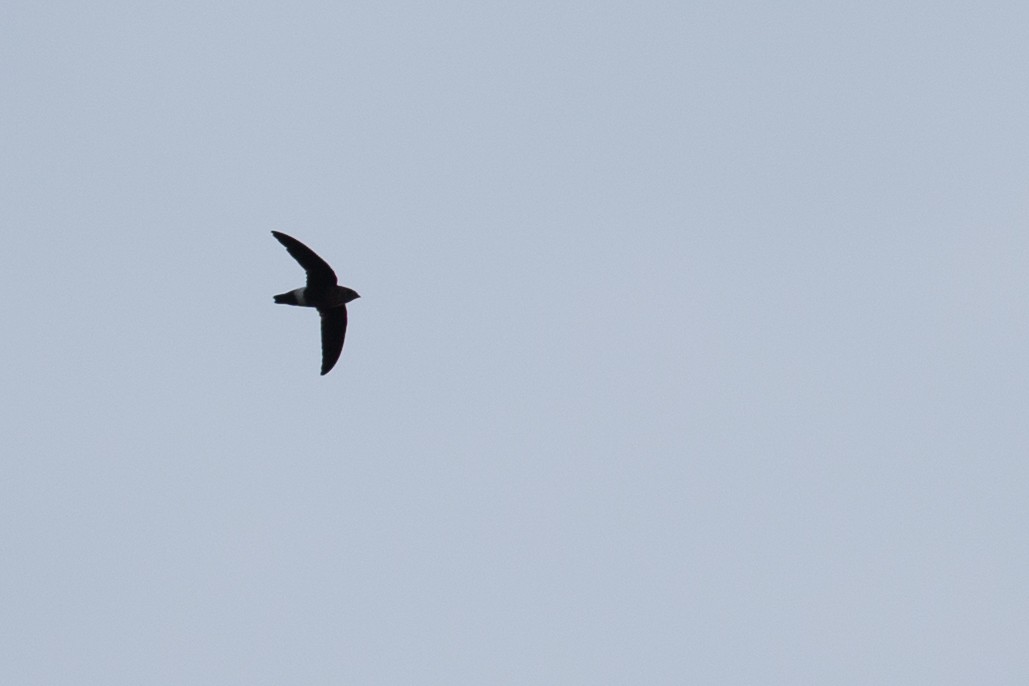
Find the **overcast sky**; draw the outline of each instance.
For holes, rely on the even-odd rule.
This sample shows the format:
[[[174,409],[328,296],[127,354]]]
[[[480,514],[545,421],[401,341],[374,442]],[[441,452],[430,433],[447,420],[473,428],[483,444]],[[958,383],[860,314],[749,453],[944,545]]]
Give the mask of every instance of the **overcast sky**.
[[[281,2],[10,2],[0,22],[0,213],[5,247],[0,282],[4,361],[0,367],[0,672],[10,685],[555,684],[1029,684],[1029,280],[1029,5],[1023,2]],[[323,256],[362,298],[351,304],[347,345],[335,370],[321,378],[317,314],[272,304],[272,295],[303,285],[303,272],[269,231],[291,233]]]

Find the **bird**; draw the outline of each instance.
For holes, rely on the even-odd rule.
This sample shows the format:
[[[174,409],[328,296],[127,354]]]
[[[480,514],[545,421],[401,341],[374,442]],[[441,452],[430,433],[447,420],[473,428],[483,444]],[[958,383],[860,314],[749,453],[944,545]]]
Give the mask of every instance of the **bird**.
[[[307,272],[306,286],[274,296],[274,303],[317,308],[321,318],[322,365],[320,374],[324,376],[334,367],[342,352],[348,319],[346,304],[360,297],[353,289],[338,285],[337,277],[330,265],[299,240],[279,231],[271,231],[272,235],[285,247],[288,252]]]

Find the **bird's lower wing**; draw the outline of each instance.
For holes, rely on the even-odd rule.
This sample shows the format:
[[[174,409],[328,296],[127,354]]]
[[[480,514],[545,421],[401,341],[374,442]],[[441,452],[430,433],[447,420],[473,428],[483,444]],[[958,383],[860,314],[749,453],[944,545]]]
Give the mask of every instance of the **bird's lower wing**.
[[[327,374],[337,362],[341,354],[344,342],[347,325],[347,311],[345,306],[335,308],[320,310],[321,320],[322,362],[321,375]]]

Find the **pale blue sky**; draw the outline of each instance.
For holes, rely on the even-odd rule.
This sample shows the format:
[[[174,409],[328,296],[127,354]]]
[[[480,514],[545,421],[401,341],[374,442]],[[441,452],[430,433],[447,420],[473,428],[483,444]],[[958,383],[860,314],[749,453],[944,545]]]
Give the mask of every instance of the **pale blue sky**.
[[[1029,5],[1015,1],[815,3],[7,2],[0,25],[0,209],[7,247],[0,275],[5,410],[0,415],[0,671],[9,684],[854,684],[1000,684],[1029,682],[1029,460],[1029,154]],[[334,372],[320,378],[317,316],[271,303],[273,294],[302,285],[303,273],[269,232],[292,233],[327,259],[362,298],[351,305],[347,346]]]

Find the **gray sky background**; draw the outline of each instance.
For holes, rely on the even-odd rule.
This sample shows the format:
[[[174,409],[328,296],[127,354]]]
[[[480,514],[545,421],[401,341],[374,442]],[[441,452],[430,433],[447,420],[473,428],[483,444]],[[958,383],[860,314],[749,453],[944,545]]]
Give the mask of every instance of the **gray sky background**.
[[[5,3],[0,30],[0,209],[4,231],[0,440],[0,670],[8,684],[1004,684],[1029,682],[1029,426],[1029,155],[1029,6],[1022,2],[433,3],[377,2]],[[268,232],[290,232],[325,257],[363,297],[351,306],[348,342],[336,370],[320,378],[317,315],[272,304],[271,295],[303,285],[303,272]]]

